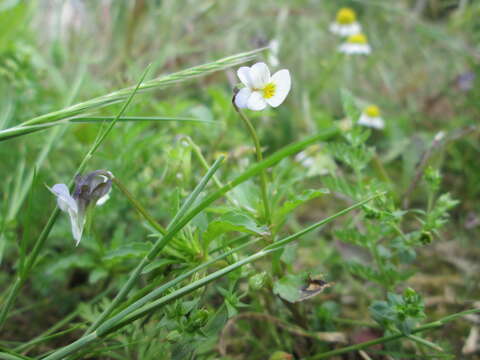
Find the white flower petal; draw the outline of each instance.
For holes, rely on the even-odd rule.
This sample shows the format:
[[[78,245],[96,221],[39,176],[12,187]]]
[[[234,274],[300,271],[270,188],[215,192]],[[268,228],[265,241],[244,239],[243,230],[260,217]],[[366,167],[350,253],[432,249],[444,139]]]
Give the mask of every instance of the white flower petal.
[[[252,70],[248,67],[245,66],[241,67],[237,70],[237,75],[242,83],[247,87],[252,88],[253,86],[252,84],[250,70]]]
[[[377,129],[383,129],[384,127],[384,122],[382,118],[380,117],[371,117],[364,113],[363,112],[359,119],[358,124],[361,125]]]
[[[97,200],[96,205],[97,206],[102,206],[110,197],[109,193],[106,194]]]
[[[385,124],[384,125],[384,120],[380,117],[376,117],[378,118],[375,118],[373,123],[373,127],[380,130],[384,128]]]
[[[242,88],[235,96],[235,105],[239,108],[246,108],[248,99],[250,96],[252,92],[251,91],[249,88],[245,87],[246,88]]]
[[[70,210],[71,211],[68,211],[70,219],[71,227],[72,234],[75,240],[75,247],[76,245],[77,247],[80,242],[82,235],[85,222],[85,220],[84,216]]]
[[[275,91],[274,96],[266,100],[267,103],[273,107],[277,107],[284,101],[288,94],[290,90],[291,86],[291,80],[289,70],[283,69],[274,74],[271,79],[271,82],[275,84]]]
[[[330,25],[329,30],[333,33],[342,37],[347,37],[361,32],[361,28],[362,29],[360,24],[356,22],[351,24],[340,24],[335,22]]]
[[[267,104],[265,100],[260,92],[254,91],[256,92],[252,92],[252,93],[248,99],[247,104],[248,109],[256,111],[260,111],[266,108]]]
[[[371,48],[369,44],[360,44],[344,43],[339,47],[339,51],[344,53],[347,54],[370,54],[371,50]]]
[[[78,208],[75,199],[70,195],[68,187],[64,184],[56,184],[51,188],[48,189],[57,197],[57,204],[60,209],[65,212],[71,211],[78,212]]]
[[[252,83],[253,88],[257,89],[261,89],[267,84],[270,82],[270,72],[268,67],[265,63],[261,62],[254,64],[250,69],[250,75]]]

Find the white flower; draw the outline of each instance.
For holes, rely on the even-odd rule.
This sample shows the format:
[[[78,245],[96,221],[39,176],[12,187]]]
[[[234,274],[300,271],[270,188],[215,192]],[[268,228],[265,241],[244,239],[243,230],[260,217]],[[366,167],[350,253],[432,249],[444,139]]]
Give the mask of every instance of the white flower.
[[[81,239],[86,220],[86,215],[89,208],[96,205],[101,206],[108,200],[113,176],[110,172],[102,170],[98,170],[83,176],[78,176],[75,180],[75,189],[72,196],[66,184],[55,184],[50,190],[57,198],[57,204],[60,209],[68,214],[70,218],[71,230],[77,247]]]
[[[375,105],[370,105],[364,109],[359,119],[358,124],[361,125],[377,129],[383,129],[384,127],[384,121],[381,116],[379,108]]]
[[[271,77],[268,67],[265,63],[261,62],[255,64],[251,67],[242,67],[238,69],[237,74],[242,83],[246,86],[235,95],[235,105],[239,108],[247,108],[251,110],[258,111],[265,109],[269,105],[273,107],[278,107],[285,99],[290,91],[291,85],[290,72],[285,69],[280,70]]]
[[[361,33],[357,33],[348,37],[346,42],[339,47],[339,51],[346,54],[370,54],[371,48],[365,35]]]
[[[268,60],[269,64],[273,67],[277,67],[279,64],[278,56],[279,54],[280,43],[278,39],[274,39],[270,41],[269,46],[270,51],[269,52]]]
[[[356,20],[356,15],[354,10],[349,8],[341,8],[337,13],[336,17],[336,21],[330,25],[330,31],[335,34],[344,37],[356,34],[361,31],[361,26]]]

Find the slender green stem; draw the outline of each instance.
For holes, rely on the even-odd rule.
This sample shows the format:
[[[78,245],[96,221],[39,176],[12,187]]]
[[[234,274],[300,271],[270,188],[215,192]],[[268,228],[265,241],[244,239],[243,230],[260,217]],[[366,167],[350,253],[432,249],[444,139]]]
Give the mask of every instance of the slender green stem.
[[[33,358],[32,358],[18,354],[12,353],[0,352],[0,359],[3,360],[33,360]]]
[[[210,166],[203,155],[199,146],[195,143],[193,141],[190,137],[187,136],[186,139],[192,148],[194,154],[197,158],[203,167],[207,170],[211,167]],[[215,174],[212,178],[218,188],[222,188],[224,186],[220,180],[218,179],[216,175]],[[238,202],[233,199],[229,194],[225,194],[226,198],[233,204],[238,205]]]
[[[128,190],[125,186],[115,175],[112,179],[112,181],[131,203],[140,215],[144,217],[151,226],[160,233],[164,235],[166,231],[145,209],[139,202]]]
[[[373,163],[377,170],[380,178],[385,182],[389,184],[392,184],[392,182],[384,166],[383,165],[381,160],[377,153],[375,152],[373,155],[372,159]]]
[[[338,349],[316,355],[309,358],[309,360],[327,359],[337,355],[345,354],[346,353],[356,351],[370,347],[374,345],[381,344],[399,339],[408,335],[401,333],[391,335],[386,336],[369,341]],[[442,326],[446,323],[454,320],[460,317],[467,315],[476,313],[480,313],[480,309],[471,309],[465,311],[450,315],[436,321],[428,323],[413,330],[411,334],[419,333],[428,330],[437,328]]]
[[[92,333],[84,336],[69,345],[62,348],[54,352],[48,356],[42,359],[45,360],[62,359],[68,355],[74,353],[83,348],[97,339],[99,338],[96,332]]]
[[[238,108],[234,104],[234,106],[241,118],[245,124],[254,143],[255,148],[256,152],[257,161],[259,162],[263,161],[263,157],[260,142],[258,136],[254,127],[246,115]],[[260,171],[261,181],[261,193],[264,206],[264,214],[266,222],[270,227],[271,223],[271,215],[269,202],[268,195],[268,180],[267,175],[265,170]]]
[[[313,224],[306,228],[294,234],[267,246],[265,249],[272,249],[282,247],[288,244],[302,236],[312,231],[353,210],[361,206],[375,198],[384,195],[384,193],[380,193],[373,195],[368,198],[340,211],[335,214],[328,217],[318,222]]]
[[[441,352],[445,351],[441,347],[427,340],[415,335],[407,335],[406,337],[411,340],[425,346],[437,351]]]

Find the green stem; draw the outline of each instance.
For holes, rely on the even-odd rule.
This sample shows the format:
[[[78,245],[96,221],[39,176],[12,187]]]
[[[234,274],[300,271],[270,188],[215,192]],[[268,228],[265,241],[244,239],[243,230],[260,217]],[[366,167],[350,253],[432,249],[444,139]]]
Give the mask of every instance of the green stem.
[[[430,348],[440,352],[441,352],[445,351],[439,346],[427,340],[415,335],[409,335],[406,337],[413,341]]]
[[[45,360],[62,359],[68,355],[73,353],[83,348],[97,339],[98,337],[97,333],[95,332],[90,334],[82,337],[78,340],[54,352],[48,356],[42,359]]]
[[[234,106],[240,117],[244,122],[254,143],[256,152],[257,161],[259,162],[263,161],[262,152],[260,142],[255,129],[250,121],[246,115],[238,108],[234,104]],[[267,175],[265,170],[262,170],[260,174],[261,176],[261,190],[262,198],[264,206],[264,213],[267,225],[271,225],[271,215],[268,197],[268,190],[267,192],[268,182]]]
[[[353,345],[323,353],[310,357],[309,360],[327,359],[337,355],[345,354],[346,353],[356,351],[367,348],[371,346],[388,342],[396,340],[408,336],[402,333],[398,333],[358,344]],[[446,323],[456,319],[463,316],[471,314],[480,313],[480,309],[471,309],[465,311],[447,316],[434,322],[428,323],[413,330],[411,334],[419,333],[428,330],[437,328],[442,326]]]
[[[385,182],[389,184],[392,184],[392,182],[385,168],[382,163],[380,158],[376,152],[375,152],[372,158],[373,163],[377,170],[380,178]]]
[[[114,176],[111,180],[126,197],[138,212],[142,216],[146,219],[149,224],[156,230],[163,235],[165,235],[166,231],[145,209],[135,198],[128,190],[122,182],[118,178]]]
[[[185,138],[192,148],[194,154],[198,159],[201,164],[205,170],[209,170],[210,166],[203,155],[199,146],[195,143],[193,141],[190,137],[186,136]],[[215,174],[212,178],[212,179],[218,188],[222,188],[224,186],[220,180],[218,179],[216,175]],[[238,202],[234,199],[227,193],[226,195],[225,193],[226,198],[233,204],[237,206],[238,206]]]

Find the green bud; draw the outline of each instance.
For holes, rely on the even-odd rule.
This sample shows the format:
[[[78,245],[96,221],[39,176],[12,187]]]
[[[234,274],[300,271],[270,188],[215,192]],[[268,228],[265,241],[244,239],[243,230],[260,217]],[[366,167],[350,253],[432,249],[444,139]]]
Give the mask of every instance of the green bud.
[[[366,205],[365,204],[362,208],[364,212],[365,216],[365,218],[373,220],[374,219],[380,219],[381,217],[381,212],[376,209]]]
[[[208,321],[210,316],[210,312],[208,310],[204,309],[198,309],[200,310],[196,311],[192,318],[192,325],[196,328],[200,328],[206,325]]]
[[[441,180],[441,175],[438,169],[435,169],[431,167],[428,167],[425,171],[424,178],[428,185],[435,191],[439,188]]]
[[[421,232],[419,240],[423,245],[427,245],[431,243],[433,239],[433,236],[431,232],[429,231],[422,231],[422,234]]]

